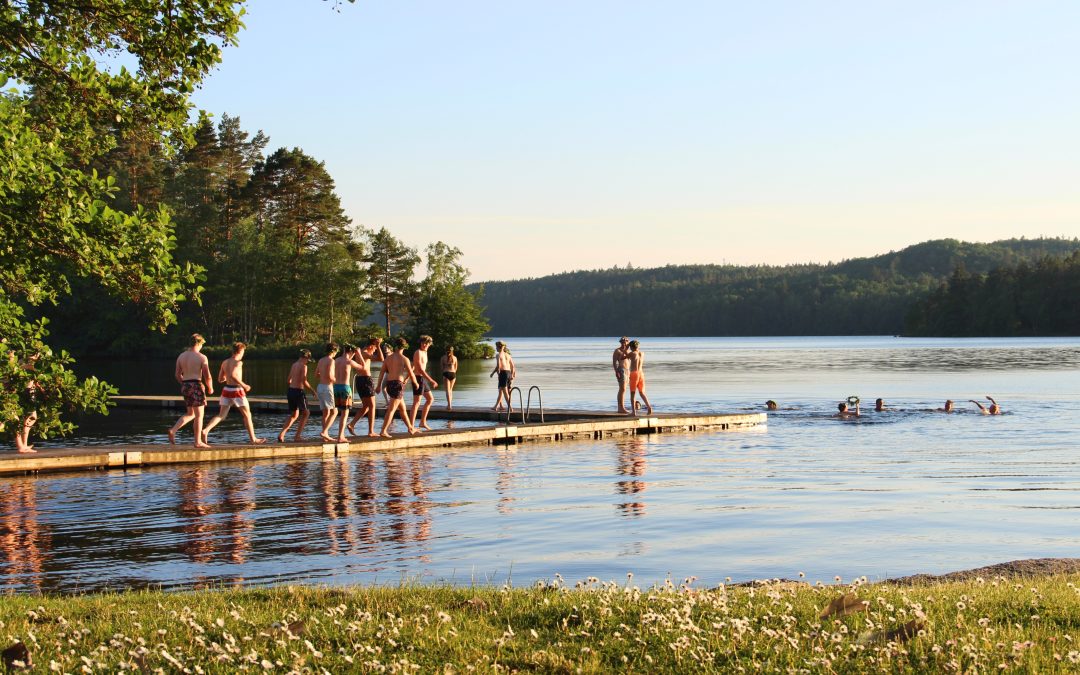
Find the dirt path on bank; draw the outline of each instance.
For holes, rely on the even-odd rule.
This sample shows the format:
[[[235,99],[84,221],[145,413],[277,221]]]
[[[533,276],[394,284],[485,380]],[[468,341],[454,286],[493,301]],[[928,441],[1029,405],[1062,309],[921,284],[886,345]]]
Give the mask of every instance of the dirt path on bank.
[[[1013,578],[1080,573],[1080,558],[1041,558],[1011,561],[974,569],[951,572],[942,575],[920,574],[885,580],[881,583],[900,584],[905,585],[946,581],[961,581],[981,577],[988,580],[998,577]]]

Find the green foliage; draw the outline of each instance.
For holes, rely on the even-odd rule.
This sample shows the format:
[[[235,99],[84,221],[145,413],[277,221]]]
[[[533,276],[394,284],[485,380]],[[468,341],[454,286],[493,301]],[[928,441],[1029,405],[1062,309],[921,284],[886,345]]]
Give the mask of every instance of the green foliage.
[[[427,276],[417,288],[410,313],[414,318],[413,331],[415,337],[425,333],[434,339],[433,354],[444,354],[447,346],[453,346],[458,358],[483,358],[487,356],[481,340],[490,327],[485,319],[480,303],[482,299],[482,288],[474,292],[467,289],[465,285],[469,271],[460,264],[461,251],[442,242],[437,242],[427,247]]]
[[[135,2],[91,0],[75,4],[12,1],[0,5],[0,79],[15,86],[0,94],[0,143],[5,161],[0,162],[0,344],[13,353],[15,366],[5,366],[11,385],[0,394],[0,408],[8,418],[18,410],[38,409],[38,433],[63,433],[71,427],[58,419],[61,412],[80,409],[103,410],[109,388],[93,379],[79,384],[67,369],[71,357],[47,348],[45,322],[31,320],[23,310],[54,302],[70,292],[72,278],[90,279],[111,295],[142,307],[149,324],[161,330],[175,321],[179,301],[198,296],[193,288],[199,268],[175,262],[173,231],[168,212],[159,208],[147,210],[119,200],[117,180],[97,171],[96,166],[123,141],[165,154],[176,148],[186,129],[189,93],[220,59],[221,46],[232,42],[240,27],[241,5],[221,0],[146,0]],[[32,365],[38,393],[32,401],[25,398],[26,368]],[[120,57],[137,64],[134,72],[119,64]]]
[[[408,308],[414,297],[416,291],[413,279],[415,268],[420,259],[415,250],[406,246],[392,235],[385,227],[370,234],[368,250],[364,260],[369,264],[367,294],[375,303],[381,305],[385,323],[386,335],[392,335],[393,322],[401,323],[408,318]]]
[[[1074,673],[1080,664],[1078,576],[1007,579],[1003,577],[913,585],[852,583],[840,587],[768,580],[744,587],[698,588],[691,579],[648,588],[590,578],[569,588],[558,579],[526,588],[419,586],[330,588],[297,586],[182,592],[142,592],[61,596],[12,595],[0,607],[0,620],[13,640],[23,639],[37,670],[64,672],[353,672],[732,673],[917,673],[962,672]],[[845,595],[859,611],[821,618],[822,609]]]
[[[1063,254],[1080,248],[1080,241],[1061,239],[1019,239],[986,244],[969,244],[951,240],[927,242],[885,255],[826,265],[755,266],[751,267],[708,265],[674,266],[652,269],[618,269],[560,274],[536,279],[485,283],[484,300],[495,333],[506,336],[606,335],[703,336],[899,334],[905,330],[904,318],[914,303],[930,294],[958,264],[983,274],[1000,265],[1035,260],[1047,254]]]
[[[1080,252],[1075,252],[1065,258],[1048,256],[1033,262],[1022,262],[1014,266],[998,267],[984,274],[971,274],[962,266],[955,269],[949,278],[930,294],[913,306],[907,316],[906,333],[915,336],[1080,336]]]

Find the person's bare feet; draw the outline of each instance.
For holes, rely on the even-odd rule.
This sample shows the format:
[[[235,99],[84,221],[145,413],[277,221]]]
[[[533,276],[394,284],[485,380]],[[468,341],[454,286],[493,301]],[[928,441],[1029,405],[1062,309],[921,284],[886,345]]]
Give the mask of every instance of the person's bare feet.
[[[20,454],[33,454],[37,452],[32,446],[26,446],[28,447],[18,449],[17,452]]]
[[[332,438],[325,434],[320,434],[320,439],[321,439],[326,442],[330,443],[334,442]]]
[[[379,436],[387,438],[391,438],[393,437],[391,433],[387,432],[384,432]]]
[[[647,414],[652,415],[653,413],[653,409],[650,405],[647,410]]]
[[[277,438],[278,443],[284,443],[285,441],[285,431],[281,431],[283,432],[280,432]]]
[[[338,443],[348,443],[347,439],[343,436],[341,436],[335,441]]]
[[[201,440],[203,444],[208,444],[208,431],[204,430],[203,431],[201,435]]]
[[[411,435],[415,435],[423,432],[421,430],[414,427],[409,429],[409,434]]]
[[[426,423],[421,423],[419,426],[423,429],[429,431],[433,429]]]
[[[351,424],[347,426],[347,431],[349,435],[356,435],[355,430],[355,424]]]
[[[169,441],[170,445],[174,445],[175,443],[175,438],[176,432],[174,429],[170,428],[168,432]]]
[[[204,443],[198,443],[194,444],[194,447],[198,449],[210,449],[212,446],[207,443],[203,442]]]
[[[372,432],[367,435],[370,437],[380,437],[380,434],[373,432]]]
[[[619,408],[617,411],[618,414],[629,414],[629,411],[624,408]]]
[[[266,439],[260,438],[256,438],[251,440],[251,442],[256,445],[266,444]]]
[[[299,442],[303,440],[301,435],[299,433],[294,436],[294,442]]]

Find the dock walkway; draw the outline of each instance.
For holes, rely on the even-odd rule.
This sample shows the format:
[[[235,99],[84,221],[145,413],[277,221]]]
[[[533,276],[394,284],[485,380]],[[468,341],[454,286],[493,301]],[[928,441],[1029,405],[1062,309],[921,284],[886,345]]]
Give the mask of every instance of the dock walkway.
[[[491,421],[491,426],[474,426],[458,429],[439,429],[414,435],[399,434],[391,438],[352,437],[345,443],[324,443],[313,432],[311,441],[276,443],[272,441],[264,445],[236,444],[215,445],[212,449],[197,449],[188,445],[114,445],[45,449],[32,454],[6,454],[0,457],[0,475],[25,474],[56,471],[119,469],[173,464],[338,455],[382,451],[474,445],[509,445],[539,441],[550,442],[573,439],[598,439],[622,435],[745,429],[764,426],[768,417],[763,413],[727,414],[669,414],[635,417],[606,412],[574,410],[544,410],[543,423],[535,409],[525,423],[517,410],[507,423],[505,412],[497,413],[485,408],[459,408],[449,411],[432,408],[428,419]],[[177,397],[161,396],[126,397],[114,397],[119,407],[149,407],[182,408],[184,403]],[[285,400],[252,397],[250,403],[254,411],[285,411]]]

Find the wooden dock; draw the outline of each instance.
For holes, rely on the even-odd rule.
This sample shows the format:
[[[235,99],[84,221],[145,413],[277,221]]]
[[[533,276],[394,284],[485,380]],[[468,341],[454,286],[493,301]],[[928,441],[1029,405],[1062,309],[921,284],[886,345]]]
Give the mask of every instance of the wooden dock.
[[[439,429],[414,435],[397,434],[392,438],[351,437],[347,443],[324,443],[314,433],[311,441],[276,443],[272,441],[262,445],[238,444],[215,445],[212,449],[196,449],[190,445],[120,445],[47,449],[31,454],[5,454],[0,457],[0,475],[27,474],[56,471],[117,469],[173,464],[318,456],[325,457],[354,453],[475,445],[511,445],[537,441],[550,442],[573,439],[599,439],[624,435],[746,429],[765,426],[767,417],[764,413],[727,414],[667,414],[637,417],[605,412],[573,410],[544,410],[544,422],[539,421],[539,412],[534,410],[525,423],[517,410],[507,422],[505,414],[481,408],[462,408],[449,411],[432,408],[428,419],[488,421],[492,424],[458,429]],[[180,408],[184,405],[178,397],[116,397],[119,407],[151,407]],[[284,412],[286,402],[277,399],[251,398],[252,410]]]

